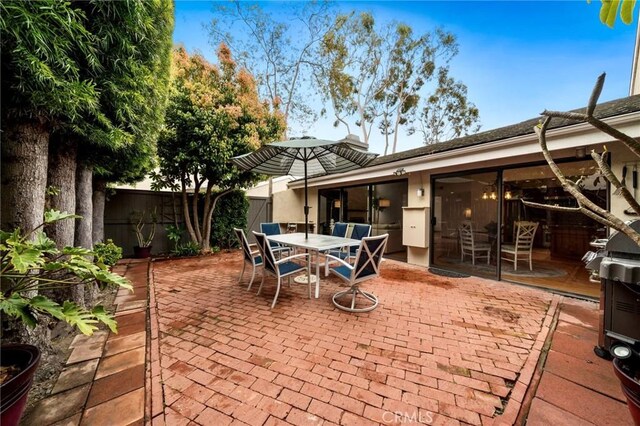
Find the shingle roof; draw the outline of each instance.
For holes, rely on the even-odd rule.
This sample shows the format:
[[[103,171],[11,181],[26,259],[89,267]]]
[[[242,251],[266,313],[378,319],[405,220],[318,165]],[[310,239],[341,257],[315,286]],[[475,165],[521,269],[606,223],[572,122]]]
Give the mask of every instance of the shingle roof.
[[[453,150],[460,148],[483,144],[534,133],[533,128],[540,122],[540,116],[519,123],[458,138],[445,142],[429,145],[376,158],[367,167],[390,163],[421,156]],[[640,94],[599,104],[595,110],[595,116],[600,119],[640,111]],[[579,121],[564,119],[553,119],[548,129],[558,128],[580,123]],[[585,108],[573,110],[573,112],[584,112]]]

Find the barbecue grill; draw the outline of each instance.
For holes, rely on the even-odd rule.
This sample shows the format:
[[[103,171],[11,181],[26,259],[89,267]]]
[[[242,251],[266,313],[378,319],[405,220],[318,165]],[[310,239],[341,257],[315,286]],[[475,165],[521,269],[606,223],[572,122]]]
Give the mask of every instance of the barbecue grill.
[[[604,358],[609,358],[612,347],[619,345],[627,345],[637,353],[640,349],[640,247],[624,234],[616,231],[608,240],[596,240],[591,244],[596,248],[604,246],[597,252],[588,252],[583,258],[587,268],[592,270],[592,279],[599,279],[601,286],[600,309],[600,329],[598,346],[593,349],[597,355]],[[640,232],[640,220],[629,223],[633,229]]]

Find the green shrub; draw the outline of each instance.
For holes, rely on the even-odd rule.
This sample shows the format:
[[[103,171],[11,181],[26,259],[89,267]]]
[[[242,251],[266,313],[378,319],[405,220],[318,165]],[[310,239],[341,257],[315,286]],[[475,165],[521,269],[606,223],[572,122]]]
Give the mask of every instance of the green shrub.
[[[249,207],[249,202],[243,190],[235,190],[220,199],[213,213],[212,222],[211,237],[210,241],[212,247],[217,247],[221,249],[226,249],[238,247],[238,241],[233,231],[233,227],[245,229],[247,225],[247,214]]]
[[[93,250],[97,261],[102,263],[108,266],[112,266],[116,264],[118,260],[122,259],[122,248],[114,244],[112,239],[107,239],[106,243],[96,243]]]
[[[176,244],[174,250],[172,250],[172,254],[176,256],[197,256],[200,252],[200,246],[196,243],[191,241],[183,244]]]

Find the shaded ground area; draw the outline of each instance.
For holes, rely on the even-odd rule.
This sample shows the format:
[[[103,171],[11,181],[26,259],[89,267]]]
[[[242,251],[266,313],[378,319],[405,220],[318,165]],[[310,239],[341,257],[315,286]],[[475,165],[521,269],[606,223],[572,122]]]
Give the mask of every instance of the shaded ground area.
[[[432,275],[424,270],[392,261],[384,261],[382,278],[362,285],[380,298],[380,306],[368,314],[349,314],[333,308],[330,297],[342,287],[336,279],[322,280],[320,299],[308,299],[304,285],[284,286],[275,309],[268,309],[275,290],[274,279],[268,279],[260,296],[245,290],[248,281],[236,282],[242,264],[239,251],[205,258],[154,262],[152,292],[158,307],[151,307],[158,322],[162,393],[157,395],[165,409],[153,419],[171,424],[228,424],[234,421],[250,424],[350,424],[407,423],[408,418],[430,424],[468,424],[514,423],[547,334],[558,298],[542,291],[476,278],[450,278]]]
[[[619,381],[614,374],[611,362],[601,359],[594,354],[593,349],[598,339],[598,314],[594,303],[580,301],[564,298],[557,325],[535,397],[532,402],[526,425],[543,426],[552,424],[573,425],[633,425]]]

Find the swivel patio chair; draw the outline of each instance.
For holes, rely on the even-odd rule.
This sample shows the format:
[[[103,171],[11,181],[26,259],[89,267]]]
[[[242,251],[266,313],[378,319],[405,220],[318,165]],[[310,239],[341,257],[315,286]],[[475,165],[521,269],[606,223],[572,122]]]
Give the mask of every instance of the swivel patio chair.
[[[247,265],[248,264],[252,265],[252,272],[251,279],[247,288],[249,291],[255,278],[256,269],[263,264],[262,261],[262,257],[259,252],[259,250],[251,250],[251,246],[256,244],[249,244],[245,234],[243,230],[238,228],[233,228],[236,235],[240,243],[240,245],[243,251],[243,255],[244,259],[243,266],[238,282],[239,284],[241,281]]]
[[[514,271],[517,271],[517,267],[518,259],[522,257],[528,258],[530,271],[532,271],[532,249],[535,236],[539,223],[537,222],[519,221],[514,223],[517,226],[517,230],[515,240],[515,244],[511,245],[507,244],[501,246],[501,255],[505,254],[509,256],[505,257],[501,257],[501,259],[510,262],[514,263]]]
[[[486,258],[488,265],[490,262],[491,244],[487,243],[483,243],[475,241],[474,231],[470,221],[465,221],[460,224],[459,228],[461,256],[461,261],[464,261],[465,255],[470,255],[472,259],[472,265],[475,265],[476,258]]]
[[[348,263],[350,259],[355,256],[358,246],[351,246],[336,250],[330,250],[326,253],[332,257],[336,257],[344,260],[345,258]],[[361,240],[366,237],[369,237],[372,229],[371,225],[367,224],[355,224],[352,231],[350,238],[357,240]],[[329,259],[330,258],[326,257],[325,262],[325,276],[329,275]],[[346,237],[346,230],[345,235]]]
[[[260,228],[261,232],[268,236],[273,235],[277,235],[281,234],[280,224],[276,223],[260,223]],[[291,252],[291,248],[280,244],[275,242],[270,242],[271,248],[272,246],[272,251],[280,257],[282,256],[283,252],[290,254]]]
[[[258,248],[263,260],[263,275],[261,283],[257,293],[259,295],[264,284],[266,275],[271,275],[277,278],[277,283],[276,292],[271,305],[271,310],[275,306],[281,287],[281,280],[286,277],[290,278],[291,275],[297,273],[306,269],[309,297],[311,299],[311,287],[309,253],[303,253],[290,256],[276,260],[271,246],[264,233],[258,233],[254,231],[253,233],[256,239]],[[295,259],[306,259],[306,265],[301,265],[292,261]]]
[[[379,236],[369,237],[363,237],[355,256],[355,261],[353,265],[340,258],[329,255],[327,256],[339,263],[339,266],[331,267],[330,271],[346,282],[350,283],[350,289],[335,293],[332,299],[335,306],[339,309],[349,312],[367,312],[376,308],[379,303],[377,296],[371,293],[363,291],[359,287],[361,282],[375,278],[379,276],[381,262],[388,238],[388,234],[384,234]],[[363,296],[364,301],[367,305],[363,307],[356,307],[357,295]],[[345,296],[350,296],[351,301],[348,307],[339,302]]]

